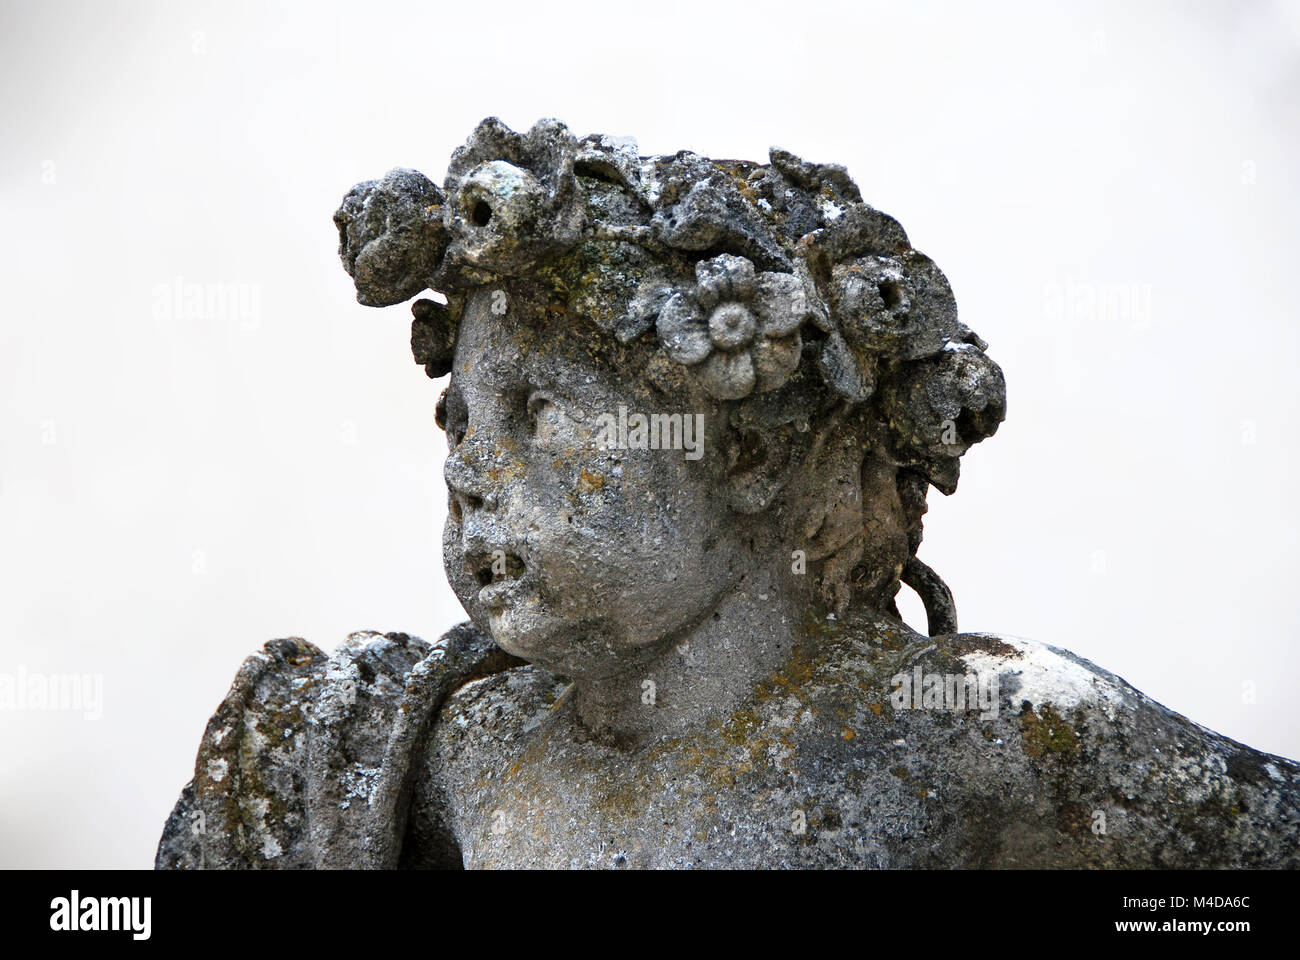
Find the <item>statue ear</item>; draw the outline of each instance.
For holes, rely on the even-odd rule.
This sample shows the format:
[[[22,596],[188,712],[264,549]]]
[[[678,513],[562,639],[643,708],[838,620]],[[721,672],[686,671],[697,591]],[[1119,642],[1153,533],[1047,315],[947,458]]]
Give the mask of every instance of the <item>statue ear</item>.
[[[802,502],[807,496],[804,488],[820,488],[815,477],[812,483],[795,482],[803,473],[811,471],[821,476],[839,472],[838,461],[843,458],[845,447],[857,447],[853,434],[842,429],[851,406],[838,401],[832,410],[823,409],[809,392],[782,397],[766,394],[766,402],[746,403],[734,408],[727,419],[721,444],[729,506],[742,514],[753,514],[764,510],[787,488],[793,486],[792,495]],[[824,498],[819,489],[812,499]],[[794,508],[797,513],[804,508],[802,503]]]
[[[731,426],[724,440],[728,505],[742,514],[754,514],[766,509],[788,483],[810,441],[810,430],[800,433],[793,425],[787,424],[776,428],[764,429],[753,426]]]

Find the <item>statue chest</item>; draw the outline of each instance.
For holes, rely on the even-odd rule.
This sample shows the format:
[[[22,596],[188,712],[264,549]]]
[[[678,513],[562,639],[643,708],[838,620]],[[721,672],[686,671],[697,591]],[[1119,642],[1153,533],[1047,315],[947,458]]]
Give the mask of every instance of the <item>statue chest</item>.
[[[893,788],[899,781],[878,767],[872,750],[798,707],[721,719],[675,739],[661,740],[637,750],[621,750],[587,736],[570,714],[550,707],[559,689],[522,688],[508,677],[496,677],[450,704],[432,739],[423,779],[433,785],[417,803],[417,818],[436,819],[453,837],[466,867],[601,868],[733,868],[887,866],[893,859],[893,843],[906,840],[915,820],[897,817],[899,792],[905,807],[920,807],[923,800]],[[881,796],[879,780],[890,788],[890,816],[877,815],[871,798]]]

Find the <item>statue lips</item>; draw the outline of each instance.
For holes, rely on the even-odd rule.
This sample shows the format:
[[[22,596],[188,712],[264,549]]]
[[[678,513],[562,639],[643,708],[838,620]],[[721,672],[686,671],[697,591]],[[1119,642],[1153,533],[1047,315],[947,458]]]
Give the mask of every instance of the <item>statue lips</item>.
[[[493,614],[500,614],[509,605],[519,600],[524,593],[531,587],[532,578],[510,578],[502,580],[481,588],[478,595],[479,601]]]
[[[499,548],[487,553],[478,553],[468,558],[467,563],[481,586],[478,596],[479,601],[493,614],[500,614],[507,605],[516,600],[534,581],[526,564],[519,554],[513,551]]]

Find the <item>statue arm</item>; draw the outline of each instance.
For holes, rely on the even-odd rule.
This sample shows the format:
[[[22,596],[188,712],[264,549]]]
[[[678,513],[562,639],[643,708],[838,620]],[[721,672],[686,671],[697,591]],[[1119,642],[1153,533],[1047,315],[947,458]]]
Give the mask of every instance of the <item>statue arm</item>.
[[[413,858],[402,850],[411,789],[412,761],[445,698],[464,683],[517,663],[466,623],[452,629],[433,645],[404,634],[353,633],[332,657],[301,639],[274,640],[245,661],[225,699],[207,725],[198,753],[193,780],[186,785],[164,829],[154,865],[159,869],[392,868]],[[433,846],[454,851],[454,840],[447,836]]]

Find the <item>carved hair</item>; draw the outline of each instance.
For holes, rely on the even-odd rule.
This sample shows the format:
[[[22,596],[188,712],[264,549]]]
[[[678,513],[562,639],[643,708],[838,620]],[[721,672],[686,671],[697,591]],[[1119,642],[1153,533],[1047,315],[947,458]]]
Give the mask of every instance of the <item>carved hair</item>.
[[[646,345],[660,361],[656,368],[717,400],[731,413],[733,469],[768,469],[736,508],[751,513],[799,486],[789,482],[795,473],[843,481],[804,503],[809,561],[819,564],[825,598],[841,612],[852,600],[891,610],[900,579],[918,589],[926,603],[932,633],[956,628],[950,595],[937,577],[915,559],[929,484],[950,495],[957,487],[959,459],[970,446],[994,433],[1005,414],[1005,383],[984,342],[959,320],[949,283],[933,261],[912,248],[899,222],[866,204],[843,166],[810,163],[774,147],[767,164],[711,160],[685,150],[672,156],[640,157],[633,141],[596,135],[577,140],[556,120],[543,120],[521,135],[490,117],[453,153],[442,190],[416,171],[398,170],[352,188],[336,215],[342,259],[362,304],[385,307],[432,288],[448,302],[421,299],[413,305],[412,350],[431,378],[449,373],[461,310],[470,291],[507,280],[542,292],[570,322],[591,322],[620,345]]]

